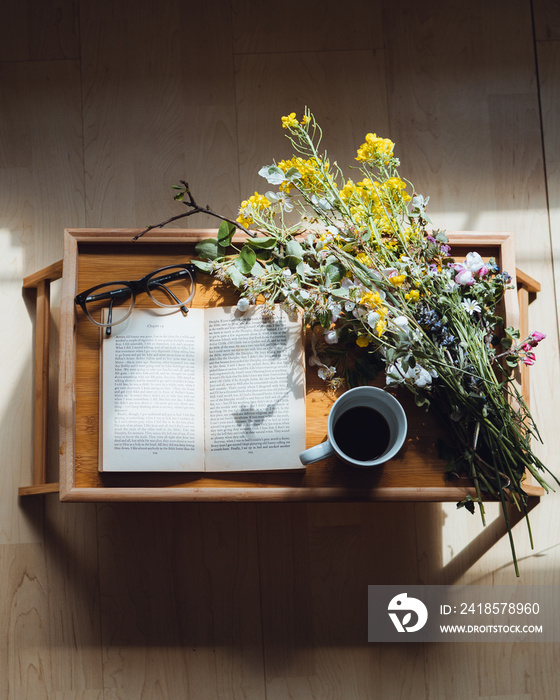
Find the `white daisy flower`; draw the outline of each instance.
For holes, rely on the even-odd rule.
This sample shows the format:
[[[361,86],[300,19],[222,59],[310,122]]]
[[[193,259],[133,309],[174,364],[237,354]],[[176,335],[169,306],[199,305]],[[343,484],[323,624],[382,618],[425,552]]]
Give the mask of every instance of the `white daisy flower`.
[[[467,312],[471,315],[476,312],[480,312],[481,308],[477,301],[469,298],[470,299],[463,299],[461,303]]]

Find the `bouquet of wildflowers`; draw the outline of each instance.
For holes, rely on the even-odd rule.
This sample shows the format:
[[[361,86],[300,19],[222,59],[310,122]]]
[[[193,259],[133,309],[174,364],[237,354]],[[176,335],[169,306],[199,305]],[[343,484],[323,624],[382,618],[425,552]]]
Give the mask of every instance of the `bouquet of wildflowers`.
[[[506,500],[526,511],[526,495],[521,487],[527,469],[544,488],[543,466],[531,449],[530,440],[539,434],[510,373],[519,363],[534,364],[536,347],[545,336],[538,331],[523,339],[497,315],[497,306],[511,280],[507,272],[499,270],[494,260],[486,261],[474,250],[462,261],[453,260],[445,233],[434,229],[426,213],[429,198],[409,190],[409,184],[399,176],[393,141],[369,133],[357,152],[358,176],[349,180],[320,147],[322,131],[308,110],[299,121],[293,113],[281,120],[295,151],[293,158],[264,166],[259,173],[268,184],[263,194],[255,193],[242,203],[235,222],[196,204],[185,181],[177,187],[176,199],[184,202],[190,210],[169,221],[201,211],[224,219],[217,236],[197,245],[198,267],[238,287],[241,311],[261,298],[268,307],[280,302],[288,312],[302,311],[307,324],[314,330],[310,363],[330,386],[367,384],[380,370],[385,372],[387,386],[403,386],[413,392],[417,405],[434,408],[446,422],[451,443],[443,448],[449,471],[472,479],[478,496],[458,503],[472,511],[477,501],[484,520],[483,497],[500,499],[507,520]],[[248,234],[241,244],[233,240],[236,228]],[[515,553],[508,523],[513,559]]]

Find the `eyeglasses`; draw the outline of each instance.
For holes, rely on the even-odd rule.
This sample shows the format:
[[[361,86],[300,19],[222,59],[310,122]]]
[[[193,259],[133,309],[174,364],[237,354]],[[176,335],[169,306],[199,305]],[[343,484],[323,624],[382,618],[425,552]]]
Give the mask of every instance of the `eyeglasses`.
[[[160,307],[180,309],[185,317],[188,312],[187,306],[192,300],[195,293],[195,267],[190,264],[169,265],[153,271],[137,281],[116,281],[97,285],[75,296],[75,304],[80,306],[89,320],[96,325],[106,329],[106,336],[111,335],[111,327],[126,320],[130,315],[135,305],[136,295],[142,292],[147,293],[153,302]],[[118,306],[120,312],[113,318],[113,309]]]

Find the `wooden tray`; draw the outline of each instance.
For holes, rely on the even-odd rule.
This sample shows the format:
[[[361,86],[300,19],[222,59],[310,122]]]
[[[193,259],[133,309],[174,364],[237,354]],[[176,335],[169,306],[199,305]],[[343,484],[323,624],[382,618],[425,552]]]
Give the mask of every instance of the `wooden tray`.
[[[160,266],[190,259],[195,242],[216,234],[215,230],[166,230],[150,233],[135,243],[130,242],[137,230],[70,229],[65,231],[61,309],[59,385],[60,484],[46,484],[45,444],[44,429],[46,423],[45,344],[37,328],[35,427],[35,465],[33,486],[20,489],[21,495],[59,490],[62,501],[215,501],[238,500],[261,501],[368,501],[372,500],[413,501],[455,501],[475,492],[468,481],[446,479],[444,462],[438,458],[436,444],[441,431],[433,417],[416,408],[409,392],[399,394],[409,419],[409,435],[404,447],[394,460],[372,470],[351,469],[333,458],[308,466],[306,472],[282,473],[238,473],[218,475],[153,473],[145,474],[99,473],[98,466],[99,331],[77,312],[73,300],[77,292],[110,279],[135,279]],[[484,258],[495,257],[501,267],[513,274],[515,267],[513,240],[509,233],[448,233],[455,257],[462,258],[471,250],[477,250]],[[307,371],[307,446],[325,440],[327,415],[336,395],[328,391],[313,367]],[[509,290],[504,301],[507,323],[525,330],[529,292],[538,291],[539,283],[520,273],[521,291]],[[194,307],[237,303],[234,290],[199,272]],[[48,327],[48,281],[61,276],[60,263],[25,279],[24,286],[38,289],[38,324]],[[526,490],[531,495],[542,495],[542,489],[529,484]],[[143,294],[137,301],[138,305],[146,304]],[[523,308],[520,316],[519,299]]]

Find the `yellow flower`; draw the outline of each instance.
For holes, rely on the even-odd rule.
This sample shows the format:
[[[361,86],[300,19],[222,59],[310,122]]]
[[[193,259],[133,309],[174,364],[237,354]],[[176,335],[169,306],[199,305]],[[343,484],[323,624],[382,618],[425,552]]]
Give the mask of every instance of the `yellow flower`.
[[[396,250],[398,247],[398,242],[394,240],[388,240],[384,241],[384,247],[389,250]]]
[[[360,347],[366,347],[370,344],[370,340],[367,337],[363,336],[359,336],[356,340],[356,344]]]
[[[256,192],[247,200],[243,200],[240,207],[238,216],[236,220],[244,226],[247,227],[252,223],[254,223],[254,214],[270,207],[270,202],[265,196]]]
[[[380,312],[382,310],[378,307],[382,307],[383,301],[379,293],[377,292],[367,292],[362,295],[360,300],[360,304],[370,306],[376,309]]]
[[[389,191],[389,193],[397,193],[405,203],[411,200],[411,196],[405,191],[407,185],[403,180],[397,177],[392,177],[383,183],[385,190]]]
[[[306,125],[310,123],[311,122],[311,118],[309,115],[305,115],[302,120],[301,123],[302,125]]]
[[[324,192],[324,178],[320,168],[320,164],[314,157],[307,159],[295,156],[288,160],[283,160],[278,163],[278,167],[286,174],[291,168],[295,168],[299,171],[301,178],[301,188],[308,191],[312,190],[316,193]],[[280,185],[280,190],[287,193],[291,190],[292,184],[288,179]],[[327,170],[329,166],[328,160],[323,165]]]
[[[356,260],[362,264],[366,266],[368,266],[372,265],[372,261],[370,256],[364,252],[361,252],[356,255]]]
[[[370,133],[366,135],[366,141],[358,150],[356,160],[361,161],[373,161],[385,165],[393,156],[394,143],[389,139],[384,139],[378,136],[374,133]]]
[[[377,322],[375,330],[379,337],[380,336],[381,336],[387,326],[387,321],[384,319],[382,319]]]
[[[407,227],[403,232],[403,238],[408,242],[417,238],[417,231],[410,227]]]
[[[399,287],[403,284],[406,279],[406,275],[404,274],[400,274],[402,275],[394,275],[390,277],[389,278],[389,282],[395,286]]]
[[[282,127],[285,128],[293,128],[298,126],[298,121],[297,121],[295,112],[291,112],[288,116],[284,116],[280,119],[282,119]]]
[[[354,191],[354,185],[353,181],[349,179],[342,188],[339,192],[341,199],[345,202],[349,201]]]
[[[420,294],[418,290],[415,289],[405,294],[405,299],[406,299],[413,302],[418,302],[419,300]]]

